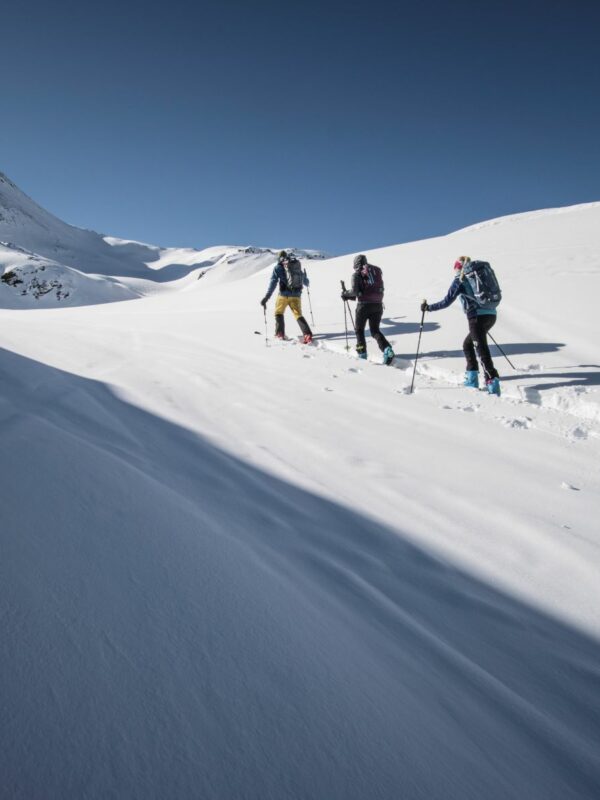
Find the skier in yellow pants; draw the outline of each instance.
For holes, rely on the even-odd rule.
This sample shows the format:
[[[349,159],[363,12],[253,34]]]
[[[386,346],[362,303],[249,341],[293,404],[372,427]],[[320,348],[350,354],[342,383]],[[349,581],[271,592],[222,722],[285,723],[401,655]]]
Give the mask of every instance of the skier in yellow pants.
[[[279,282],[279,293],[275,306],[275,337],[285,339],[284,311],[289,307],[299,325],[304,337],[304,343],[311,343],[313,338],[311,330],[302,313],[301,302],[301,295],[303,287],[309,285],[308,277],[302,270],[300,263],[297,259],[285,251],[280,251],[278,262],[273,271],[267,292],[261,303],[264,308]]]

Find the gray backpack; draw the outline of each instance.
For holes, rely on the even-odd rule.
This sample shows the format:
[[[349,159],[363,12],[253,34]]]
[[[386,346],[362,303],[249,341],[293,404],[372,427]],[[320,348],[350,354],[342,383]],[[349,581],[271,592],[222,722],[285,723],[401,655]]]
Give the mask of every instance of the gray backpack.
[[[291,291],[301,291],[303,286],[303,272],[299,260],[292,258],[284,267],[286,278],[287,288]]]

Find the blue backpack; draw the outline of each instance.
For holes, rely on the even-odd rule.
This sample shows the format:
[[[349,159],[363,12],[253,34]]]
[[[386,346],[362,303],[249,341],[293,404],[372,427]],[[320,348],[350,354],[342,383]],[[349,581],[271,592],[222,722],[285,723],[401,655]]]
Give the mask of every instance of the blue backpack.
[[[472,291],[473,297],[479,309],[494,310],[498,306],[502,298],[502,293],[498,281],[492,268],[488,262],[482,261],[470,261],[463,268],[462,273],[463,279],[467,281]]]

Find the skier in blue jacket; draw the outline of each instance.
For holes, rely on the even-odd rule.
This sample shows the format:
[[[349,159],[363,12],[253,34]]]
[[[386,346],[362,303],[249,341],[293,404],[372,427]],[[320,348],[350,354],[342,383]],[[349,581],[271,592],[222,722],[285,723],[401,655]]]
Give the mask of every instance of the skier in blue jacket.
[[[462,255],[454,264],[455,276],[444,299],[429,305],[425,299],[421,305],[421,311],[436,311],[444,309],[451,305],[459,296],[468,321],[469,331],[463,343],[463,350],[466,360],[466,369],[464,385],[473,388],[479,388],[479,369],[477,356],[482,365],[486,382],[486,387],[490,393],[500,395],[500,386],[499,375],[492,360],[487,340],[487,334],[496,322],[497,314],[495,309],[481,308],[475,300],[469,281],[463,278],[463,268],[470,262],[470,258]]]
[[[282,249],[279,254],[278,261],[273,270],[266,294],[260,302],[262,306],[266,308],[267,302],[279,284],[279,293],[275,306],[275,338],[285,339],[285,332],[284,313],[287,307],[290,308],[303,334],[303,340],[305,344],[311,344],[313,340],[313,334],[302,312],[301,297],[303,286],[309,286],[309,280],[299,261],[291,254]]]

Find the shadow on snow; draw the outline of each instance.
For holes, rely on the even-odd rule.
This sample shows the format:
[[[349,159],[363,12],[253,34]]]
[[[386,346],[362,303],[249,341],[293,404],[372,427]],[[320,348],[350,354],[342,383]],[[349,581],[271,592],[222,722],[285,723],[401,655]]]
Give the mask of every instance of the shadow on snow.
[[[597,641],[408,542],[401,534],[351,509],[263,472],[188,430],[126,402],[107,386],[0,350],[0,462],[3,477],[1,586],[3,699],[0,768],[4,790],[13,798],[72,797],[178,797],[321,800],[451,798],[554,800],[597,797],[600,784],[600,646]]]

